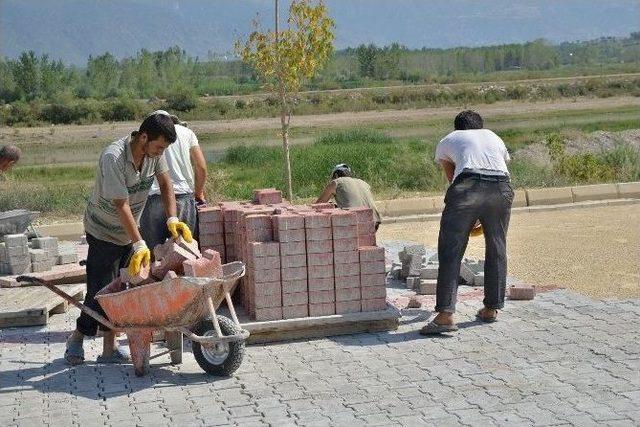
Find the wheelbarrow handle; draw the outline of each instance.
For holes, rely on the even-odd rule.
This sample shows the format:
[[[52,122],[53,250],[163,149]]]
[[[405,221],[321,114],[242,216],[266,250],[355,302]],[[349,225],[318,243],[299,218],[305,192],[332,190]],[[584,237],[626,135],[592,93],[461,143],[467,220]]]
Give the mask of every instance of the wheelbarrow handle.
[[[24,282],[44,286],[78,308],[83,312],[108,328],[112,330],[117,330],[119,329],[107,319],[96,311],[77,301],[71,296],[54,285],[40,278],[29,276],[18,276],[16,279],[17,282]]]

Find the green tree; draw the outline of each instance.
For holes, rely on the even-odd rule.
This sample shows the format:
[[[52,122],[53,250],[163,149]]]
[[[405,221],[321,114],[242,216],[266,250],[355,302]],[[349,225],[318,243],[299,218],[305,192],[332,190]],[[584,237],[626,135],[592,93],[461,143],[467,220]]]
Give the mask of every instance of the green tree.
[[[363,77],[368,77],[373,78],[375,74],[375,69],[376,59],[379,53],[380,49],[373,44],[366,45],[362,44],[357,47],[355,51],[359,66],[360,75]]]
[[[281,32],[278,28],[278,0],[275,0],[275,31],[260,31],[258,22],[253,22],[256,28],[244,43],[240,41],[236,42],[236,50],[245,62],[251,64],[265,82],[267,89],[277,94],[280,103],[281,133],[283,143],[285,180],[289,200],[293,199],[288,135],[294,98],[304,81],[312,78],[318,70],[325,65],[333,50],[334,22],[328,15],[328,10],[321,0],[316,3],[311,0],[293,0],[289,6],[288,28]]]
[[[40,95],[40,89],[41,79],[39,61],[34,51],[30,51],[28,52],[23,52],[12,68],[15,81],[21,97],[27,100],[32,100],[36,98]]]

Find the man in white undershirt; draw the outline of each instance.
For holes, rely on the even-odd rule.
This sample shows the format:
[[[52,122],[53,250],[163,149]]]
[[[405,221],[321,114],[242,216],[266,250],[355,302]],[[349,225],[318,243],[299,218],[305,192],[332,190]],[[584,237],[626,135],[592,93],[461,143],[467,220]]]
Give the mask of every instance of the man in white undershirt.
[[[426,335],[453,331],[457,330],[454,319],[459,273],[462,259],[466,249],[470,232],[480,223],[483,227],[486,245],[485,259],[484,306],[477,315],[481,321],[492,322],[496,320],[498,310],[503,308],[505,295],[507,262],[506,249],[506,237],[514,194],[506,164],[510,158],[504,143],[500,137],[488,129],[483,129],[483,120],[477,112],[466,110],[457,115],[454,121],[455,130],[441,140],[436,149],[435,160],[441,164],[450,184],[445,197],[445,206],[441,219],[438,246],[439,269],[438,273],[435,311],[439,314],[419,332]]]

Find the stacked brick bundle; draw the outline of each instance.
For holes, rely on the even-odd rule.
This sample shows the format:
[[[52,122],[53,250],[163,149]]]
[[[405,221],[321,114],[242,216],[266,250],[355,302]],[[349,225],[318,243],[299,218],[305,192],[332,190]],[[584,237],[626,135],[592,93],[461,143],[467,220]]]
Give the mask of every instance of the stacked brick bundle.
[[[56,265],[72,264],[77,262],[78,258],[75,247],[59,247],[57,238],[51,237],[43,237],[33,238],[30,242],[25,234],[12,234],[3,236],[3,242],[0,242],[0,274],[24,274],[32,272],[42,272],[50,270]]]
[[[12,234],[4,236],[4,242],[0,243],[0,270],[5,274],[23,274],[31,272],[31,259],[28,250],[28,240],[26,235],[22,234]]]
[[[280,193],[269,189],[254,191],[254,203],[226,202],[215,208],[200,209],[200,218],[214,216],[208,212],[216,211],[216,221],[223,227],[200,228],[200,241],[214,241],[213,233],[223,236],[226,262],[240,260],[245,262],[247,271],[240,290],[242,303],[252,318],[262,321],[382,310],[386,308],[384,249],[375,246],[375,227],[372,210],[359,207],[351,210],[335,209],[332,204],[292,205],[282,202]],[[214,221],[207,219],[205,223]]]

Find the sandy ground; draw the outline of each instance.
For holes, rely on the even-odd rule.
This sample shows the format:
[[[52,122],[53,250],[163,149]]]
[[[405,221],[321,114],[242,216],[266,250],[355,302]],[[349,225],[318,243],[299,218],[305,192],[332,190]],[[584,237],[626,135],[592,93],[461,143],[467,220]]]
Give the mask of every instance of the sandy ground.
[[[508,239],[509,274],[530,284],[560,286],[597,298],[640,298],[640,205],[607,206],[583,209],[529,213],[516,213],[512,216]],[[433,221],[382,225],[378,234],[379,240],[405,240],[419,242],[436,248],[439,223]],[[466,256],[484,258],[484,240],[480,238],[471,238]]]

